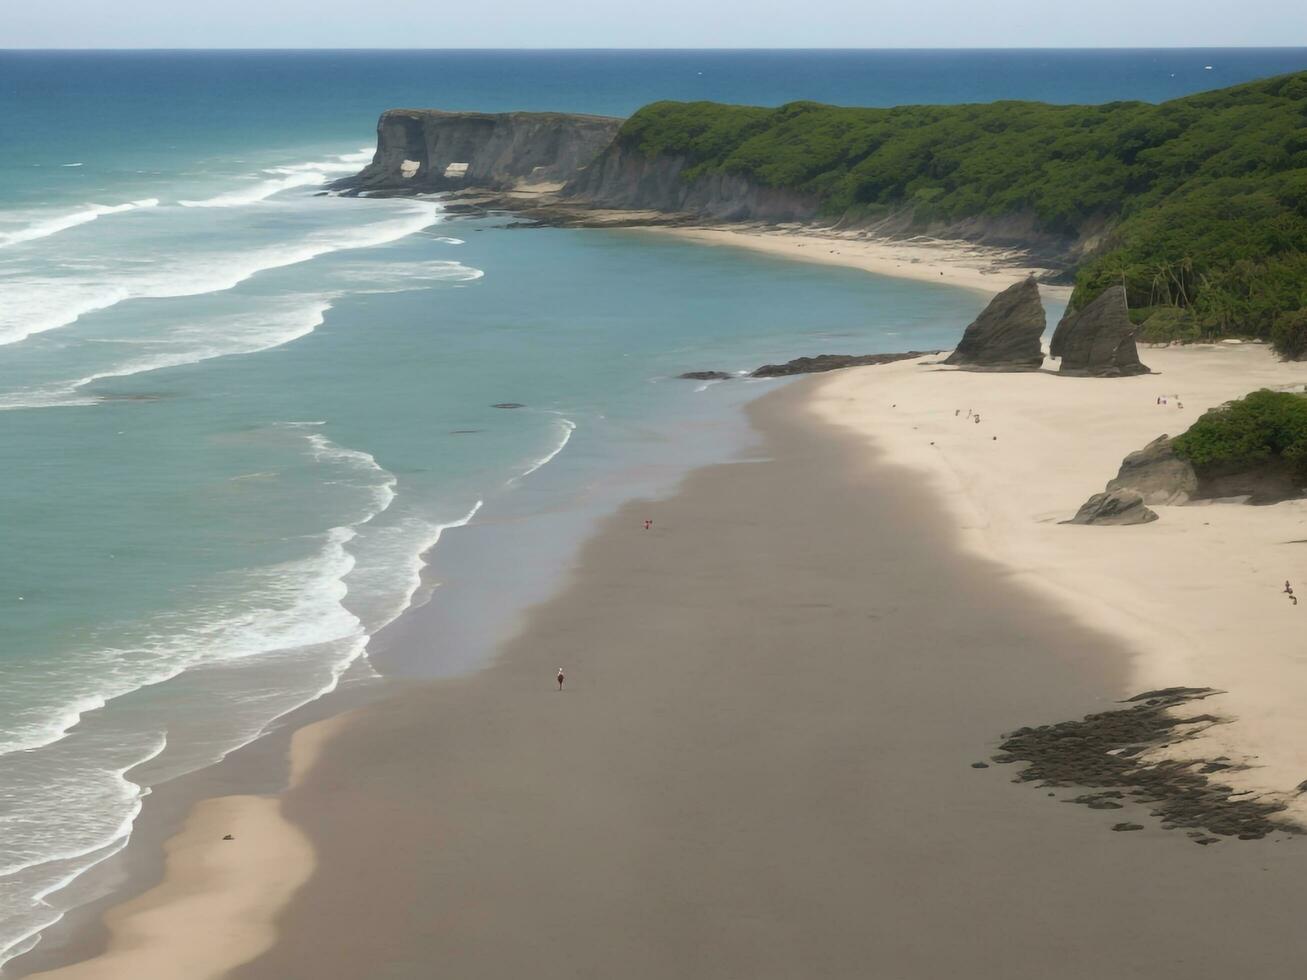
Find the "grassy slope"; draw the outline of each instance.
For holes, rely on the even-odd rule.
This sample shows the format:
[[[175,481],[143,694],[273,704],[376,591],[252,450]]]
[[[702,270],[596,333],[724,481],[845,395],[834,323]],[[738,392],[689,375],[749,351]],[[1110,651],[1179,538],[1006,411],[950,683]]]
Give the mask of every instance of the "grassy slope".
[[[665,153],[688,156],[687,179],[713,171],[740,174],[759,182],[818,194],[829,215],[875,216],[910,209],[918,223],[975,216],[1033,215],[1040,230],[1072,238],[1106,221],[1110,230],[1101,247],[1079,268],[1073,305],[1082,305],[1111,283],[1125,281],[1133,308],[1169,307],[1170,330],[1269,336],[1277,316],[1307,304],[1307,75],[1298,73],[1157,104],[1128,102],[1093,106],[1058,106],[1029,102],[867,109],[797,103],[773,109],[701,103],[656,103],[642,109],[625,124],[618,140],[645,155]]]

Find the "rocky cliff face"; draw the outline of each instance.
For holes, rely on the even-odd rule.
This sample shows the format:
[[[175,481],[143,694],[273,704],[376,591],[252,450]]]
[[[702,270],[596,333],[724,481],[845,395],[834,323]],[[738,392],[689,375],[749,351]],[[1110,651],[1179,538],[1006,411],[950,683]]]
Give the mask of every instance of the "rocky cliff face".
[[[422,192],[451,190],[466,187],[505,189],[528,183],[562,183],[574,178],[611,144],[623,120],[617,118],[571,114],[515,112],[498,114],[428,110],[397,109],[384,112],[379,120],[377,149],[371,164],[355,176],[338,183],[338,187],[349,190]]]
[[[818,200],[794,192],[757,185],[737,176],[714,174],[687,181],[681,178],[687,161],[679,156],[646,157],[623,146],[619,142],[608,147],[593,164],[570,181],[561,193],[564,198],[603,208],[687,212],[714,219],[778,221],[809,220],[818,215]]]

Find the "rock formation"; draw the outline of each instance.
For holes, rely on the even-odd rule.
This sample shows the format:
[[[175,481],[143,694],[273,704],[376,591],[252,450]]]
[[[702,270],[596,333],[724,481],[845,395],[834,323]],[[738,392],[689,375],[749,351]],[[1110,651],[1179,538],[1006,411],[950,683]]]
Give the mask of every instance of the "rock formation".
[[[757,369],[749,376],[755,378],[769,378],[811,373],[819,373],[849,367],[884,364],[902,360],[913,359],[939,353],[939,351],[910,351],[902,353],[861,355],[835,355],[825,354],[812,357],[801,357],[782,364],[768,364]]]
[[[696,371],[686,372],[679,375],[679,379],[690,380],[728,380],[733,376],[726,372],[711,370],[707,371]]]
[[[1052,356],[1061,358],[1060,374],[1079,376],[1118,377],[1151,373],[1139,360],[1135,341],[1136,327],[1130,322],[1124,287],[1114,286],[1106,290],[1087,306],[1063,317],[1055,331],[1050,346]]]
[[[1126,456],[1116,477],[1107,483],[1106,491],[1131,491],[1140,495],[1145,504],[1158,505],[1176,505],[1185,503],[1198,494],[1198,477],[1192,465],[1175,454],[1170,436],[1162,435],[1143,448]]]
[[[1147,523],[1158,519],[1158,515],[1145,505],[1143,498],[1139,493],[1127,490],[1112,490],[1093,495],[1078,511],[1074,518],[1061,523],[1087,525],[1126,525]]]
[[[998,293],[972,323],[968,325],[957,347],[944,363],[975,368],[1002,371],[1038,370],[1043,361],[1041,338],[1046,326],[1046,319],[1037,284],[1033,276]]]
[[[467,187],[506,189],[522,184],[552,183],[559,185],[578,176],[613,141],[623,121],[617,118],[576,114],[515,112],[497,114],[433,110],[395,109],[382,113],[377,128],[378,143],[372,163],[357,174],[334,185],[340,190],[417,192],[444,191]]]

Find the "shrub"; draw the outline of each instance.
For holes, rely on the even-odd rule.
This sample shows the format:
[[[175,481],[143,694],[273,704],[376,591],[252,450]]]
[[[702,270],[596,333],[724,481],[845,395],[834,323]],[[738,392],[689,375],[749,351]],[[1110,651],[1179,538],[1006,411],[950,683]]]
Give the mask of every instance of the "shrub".
[[[1174,440],[1175,452],[1198,467],[1243,467],[1279,458],[1289,463],[1300,475],[1307,475],[1307,399],[1301,395],[1263,389],[1206,413],[1185,432]]]
[[[1140,325],[1139,339],[1146,343],[1162,344],[1177,341],[1184,343],[1190,343],[1200,339],[1200,327],[1195,317],[1186,310],[1173,307],[1155,308]]]
[[[1307,356],[1307,307],[1295,311],[1282,313],[1277,316],[1272,331],[1271,341],[1274,350],[1283,358],[1289,360],[1300,360]]]

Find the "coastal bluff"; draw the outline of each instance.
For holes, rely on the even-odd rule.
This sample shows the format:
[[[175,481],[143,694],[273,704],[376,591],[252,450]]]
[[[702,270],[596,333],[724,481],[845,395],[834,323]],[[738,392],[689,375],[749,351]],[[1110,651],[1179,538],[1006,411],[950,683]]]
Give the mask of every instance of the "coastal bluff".
[[[372,162],[357,174],[336,183],[335,188],[347,192],[422,193],[472,188],[504,190],[526,185],[561,185],[579,174],[611,144],[623,122],[621,118],[552,112],[456,112],[433,109],[389,109],[382,114],[377,124],[377,146]]]

